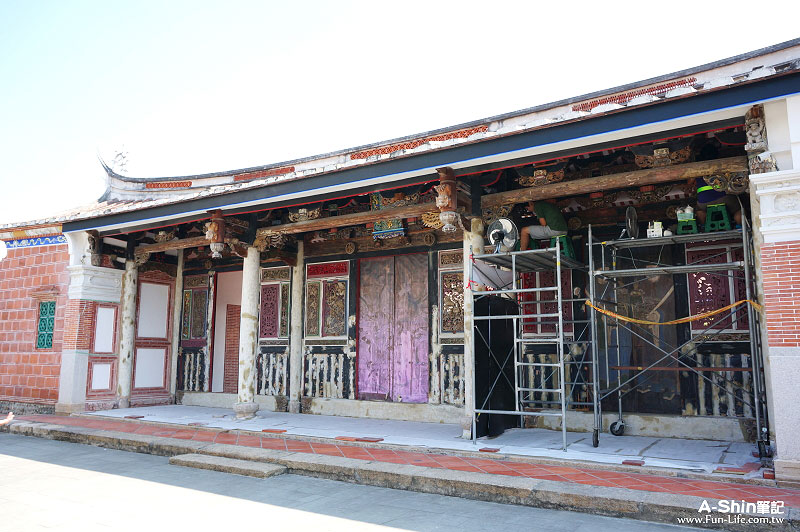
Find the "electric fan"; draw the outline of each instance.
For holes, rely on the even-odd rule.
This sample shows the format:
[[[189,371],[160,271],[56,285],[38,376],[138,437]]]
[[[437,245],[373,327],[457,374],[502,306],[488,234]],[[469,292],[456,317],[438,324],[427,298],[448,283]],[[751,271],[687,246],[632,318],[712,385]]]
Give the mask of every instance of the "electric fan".
[[[500,218],[490,224],[487,230],[487,237],[490,244],[494,246],[494,253],[513,251],[519,239],[519,232],[513,221],[507,218]]]

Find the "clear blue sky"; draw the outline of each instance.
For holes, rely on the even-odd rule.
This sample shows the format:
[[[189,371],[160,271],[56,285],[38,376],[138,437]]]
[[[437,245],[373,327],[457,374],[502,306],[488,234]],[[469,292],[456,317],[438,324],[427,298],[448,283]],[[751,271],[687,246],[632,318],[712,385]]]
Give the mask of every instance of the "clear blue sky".
[[[0,223],[32,219],[94,201],[104,191],[104,175],[97,160],[98,153],[110,160],[115,149],[124,145],[129,154],[128,173],[139,178],[209,172],[277,162],[442,127],[651,77],[799,37],[797,2],[582,2],[403,2],[95,1],[0,1]]]

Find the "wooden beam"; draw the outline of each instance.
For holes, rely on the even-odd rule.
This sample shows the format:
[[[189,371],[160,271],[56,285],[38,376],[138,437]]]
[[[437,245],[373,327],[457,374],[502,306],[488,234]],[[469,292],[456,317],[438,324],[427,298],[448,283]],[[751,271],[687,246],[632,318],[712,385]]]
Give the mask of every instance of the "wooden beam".
[[[544,185],[539,187],[526,188],[486,195],[481,198],[482,208],[547,199],[565,196],[571,196],[599,191],[626,188],[676,181],[685,181],[689,179],[730,172],[742,172],[748,170],[747,158],[743,156],[690,163],[679,165],[632,171]]]
[[[137,246],[135,253],[138,255],[160,252],[170,250],[184,249],[188,248],[206,246],[210,243],[204,236],[198,236],[184,239],[177,239],[159,243]]]
[[[260,228],[256,231],[258,236],[268,236],[280,234],[293,234],[363,224],[387,219],[408,218],[418,217],[425,213],[439,211],[434,203],[424,203],[386,209],[378,211],[369,211],[344,215],[321,218]]]
[[[266,260],[281,260],[290,266],[295,267],[297,266],[297,253],[293,254],[283,250],[271,249],[265,253],[266,257]]]

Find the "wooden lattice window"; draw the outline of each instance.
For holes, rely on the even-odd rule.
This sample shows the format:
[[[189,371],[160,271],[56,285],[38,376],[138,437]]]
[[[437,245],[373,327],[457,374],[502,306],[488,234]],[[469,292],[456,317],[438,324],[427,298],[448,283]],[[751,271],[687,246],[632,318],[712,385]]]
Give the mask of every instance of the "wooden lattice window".
[[[207,323],[208,297],[208,292],[206,288],[200,289],[183,290],[183,303],[181,337],[183,340],[194,339],[204,339],[206,335]]]
[[[523,314],[551,314],[557,312],[557,304],[554,300],[557,295],[555,291],[543,291],[541,292],[528,292],[520,295],[520,308]],[[522,273],[520,276],[523,289],[551,287],[556,284],[556,273],[552,271]],[[553,334],[556,330],[557,317],[550,318],[523,318],[523,332],[527,334]],[[562,270],[561,283],[562,299],[570,299],[572,290],[571,270]],[[572,321],[573,317],[572,302],[562,302],[563,321]],[[574,328],[572,323],[564,323],[564,333],[569,334],[573,333]],[[545,322],[553,322],[553,326]]]
[[[689,303],[691,316],[720,309],[737,301],[746,299],[746,290],[743,272],[736,270],[724,272],[698,272],[688,274]],[[697,264],[720,264],[744,260],[740,243],[736,242],[727,245],[723,244],[712,247],[687,247],[686,254],[687,262]],[[728,312],[693,321],[691,326],[694,333],[700,333],[709,328],[713,330],[745,331],[749,330],[749,325],[746,305],[741,305],[732,316]]]
[[[259,321],[259,338],[287,338],[290,306],[290,270],[287,266],[278,268],[262,268],[261,275]]]
[[[463,250],[459,249],[452,251],[443,251],[439,253],[439,311],[440,335],[462,335],[464,328],[464,293]]]
[[[55,318],[55,313],[56,301],[41,301],[39,304],[39,310],[37,328],[37,334],[36,349],[51,349],[53,345],[53,338]]]
[[[306,337],[341,337],[346,336],[347,332],[349,273],[349,262],[343,262],[308,264],[307,269],[306,298],[306,318],[305,329]]]

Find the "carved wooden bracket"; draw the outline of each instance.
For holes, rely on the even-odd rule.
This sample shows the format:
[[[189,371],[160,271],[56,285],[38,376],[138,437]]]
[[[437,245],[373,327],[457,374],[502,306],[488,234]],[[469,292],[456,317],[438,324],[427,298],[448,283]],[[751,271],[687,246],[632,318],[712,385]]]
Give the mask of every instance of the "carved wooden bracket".
[[[241,258],[247,258],[247,246],[235,238],[226,238],[225,243],[229,246],[233,253]]]
[[[437,168],[440,184],[434,187],[437,193],[436,205],[441,212],[453,212],[457,210],[457,188],[456,178],[453,169],[449,167]]]

